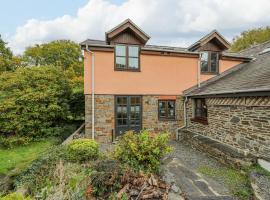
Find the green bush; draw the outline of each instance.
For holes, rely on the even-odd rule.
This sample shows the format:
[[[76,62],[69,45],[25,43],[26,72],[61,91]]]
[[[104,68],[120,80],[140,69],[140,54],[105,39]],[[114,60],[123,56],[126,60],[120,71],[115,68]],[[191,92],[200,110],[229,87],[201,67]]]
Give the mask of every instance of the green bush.
[[[54,147],[43,153],[39,158],[34,161],[21,173],[18,176],[14,177],[14,185],[15,189],[21,188],[22,187],[26,187],[30,192],[30,194],[34,194],[37,192],[46,185],[48,180],[52,179],[53,176],[54,178],[55,167],[57,163],[62,158],[64,158],[64,154],[65,148],[61,145]]]
[[[5,148],[12,148],[18,146],[28,145],[32,140],[33,139],[29,137],[19,136],[21,137],[16,136],[12,136],[8,137],[0,136],[0,147]]]
[[[116,199],[108,196],[113,195],[114,191],[116,193],[123,187],[122,182],[125,179],[123,178],[127,171],[123,167],[119,161],[111,159],[105,159],[101,160],[97,160],[91,167],[92,170],[90,175],[91,179],[91,183],[90,184],[92,188],[93,194],[93,195],[99,199]]]
[[[98,143],[91,139],[78,139],[71,141],[67,146],[66,157],[67,155],[68,160],[81,162],[97,158],[99,153],[99,147]]]
[[[70,109],[71,114],[74,120],[84,120],[85,106],[85,99],[84,95],[83,86],[82,89],[78,90],[74,90],[72,93],[69,101]]]
[[[160,165],[160,159],[167,153],[171,152],[172,148],[168,145],[169,135],[165,133],[161,133],[156,135],[152,135],[147,131],[143,130],[141,133],[137,134],[133,132],[128,132],[121,138],[116,147],[114,151],[114,156],[123,163],[127,164],[131,167],[136,170],[143,170],[149,172],[154,172],[158,170]]]
[[[63,69],[56,67],[42,67],[20,68],[12,72],[5,72],[0,75],[0,133],[4,133],[8,135],[26,136],[36,138],[55,134],[54,129],[60,121],[66,120],[69,115],[69,107],[68,103],[71,91],[67,78],[63,74]]]
[[[33,200],[29,197],[25,197],[21,194],[17,193],[13,193],[9,194],[3,197],[0,197],[1,200]]]

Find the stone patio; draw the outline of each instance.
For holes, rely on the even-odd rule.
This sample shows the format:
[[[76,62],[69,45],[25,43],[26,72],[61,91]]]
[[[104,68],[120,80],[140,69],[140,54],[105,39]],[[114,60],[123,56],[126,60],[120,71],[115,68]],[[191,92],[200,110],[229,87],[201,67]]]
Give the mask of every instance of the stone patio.
[[[187,145],[182,142],[171,141],[170,144],[174,147],[174,151],[170,154],[163,158],[162,162],[163,162],[161,170],[163,178],[166,182],[172,185],[172,188],[169,196],[171,200],[179,200],[183,199],[192,200],[233,200],[229,190],[225,186],[222,180],[215,180],[204,176],[197,171],[199,167],[203,166],[218,167],[222,167],[220,163],[215,160],[207,155],[194,149]]]

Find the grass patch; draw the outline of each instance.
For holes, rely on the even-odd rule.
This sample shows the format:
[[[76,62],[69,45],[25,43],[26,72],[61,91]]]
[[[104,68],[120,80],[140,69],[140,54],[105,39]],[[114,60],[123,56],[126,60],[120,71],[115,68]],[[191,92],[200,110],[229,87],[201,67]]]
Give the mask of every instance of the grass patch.
[[[243,173],[240,171],[235,169],[227,168],[217,168],[206,166],[202,166],[204,167],[200,167],[198,171],[203,174],[210,177],[215,178],[222,179],[229,190],[232,191],[233,195],[237,196],[238,198],[242,200],[246,200],[251,198],[252,194],[249,181],[248,176],[244,171]]]
[[[255,165],[253,166],[252,166],[246,169],[248,170],[245,170],[249,173],[253,172],[266,176],[270,181],[270,172],[266,170],[260,166],[259,165]]]
[[[38,158],[39,155],[50,147],[57,143],[57,139],[53,138],[52,138],[44,140],[30,143],[29,145],[16,147],[11,149],[0,149],[0,173],[5,174],[11,176],[19,173],[23,170],[33,161]]]

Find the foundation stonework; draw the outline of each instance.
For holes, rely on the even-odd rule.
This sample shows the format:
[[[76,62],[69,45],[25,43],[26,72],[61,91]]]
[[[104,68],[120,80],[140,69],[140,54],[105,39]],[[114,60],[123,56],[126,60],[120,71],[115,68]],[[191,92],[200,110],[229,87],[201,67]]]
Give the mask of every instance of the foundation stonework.
[[[142,96],[142,128],[147,129],[153,132],[160,132],[165,131],[169,132],[174,135],[175,135],[177,128],[183,125],[183,101],[181,96],[176,97],[176,119],[172,120],[160,121],[158,118],[158,101],[160,96],[146,95],[148,96]],[[95,138],[98,142],[107,143],[112,142],[112,133],[115,128],[115,115],[114,117],[115,108],[114,95],[95,95]],[[91,120],[92,122],[91,94],[89,95],[85,95],[85,131],[86,137],[91,138],[92,131]]]
[[[200,134],[232,146],[250,153],[258,157],[264,158],[268,160],[270,159],[270,97],[241,97],[239,98],[207,98],[206,101],[208,113],[208,125],[206,125],[192,121],[193,115],[194,103],[192,99],[189,99],[187,108],[188,124],[187,130],[197,134]]]
[[[105,143],[110,143],[112,140],[112,130],[114,126],[114,96],[112,95],[95,95],[95,138],[98,142]],[[92,103],[91,95],[85,95],[85,131],[86,137],[92,138],[91,137],[92,131]]]

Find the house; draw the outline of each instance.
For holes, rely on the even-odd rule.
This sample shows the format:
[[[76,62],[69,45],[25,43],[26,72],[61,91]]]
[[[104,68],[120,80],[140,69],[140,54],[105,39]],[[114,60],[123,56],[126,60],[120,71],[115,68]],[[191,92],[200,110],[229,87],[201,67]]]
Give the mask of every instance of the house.
[[[200,87],[195,86],[184,91],[184,96],[187,97],[186,106],[186,112],[187,120],[186,129],[192,137],[199,137],[201,141],[198,141],[205,152],[210,145],[217,151],[218,147],[223,146],[221,152],[228,148],[230,152],[238,153],[244,152],[243,156],[240,155],[231,157],[243,159],[248,155],[256,159],[268,166],[268,170],[270,170],[270,41],[267,42],[253,47],[240,52],[240,54],[253,56],[253,60],[247,63],[240,64],[228,70],[220,75],[201,83]],[[208,145],[202,144],[207,142]]]
[[[84,65],[84,77],[85,109],[86,135],[95,139],[101,142],[110,143],[114,138],[123,134],[128,130],[138,131],[142,129],[149,129],[154,132],[165,131],[175,133],[178,128],[184,125],[183,98],[183,91],[195,85],[200,85],[200,82],[207,80],[239,64],[251,61],[248,56],[226,52],[230,45],[228,41],[217,31],[215,30],[203,37],[188,48],[148,45],[149,36],[128,18],[123,22],[112,29],[105,33],[105,41],[88,39],[80,44],[85,56]]]

